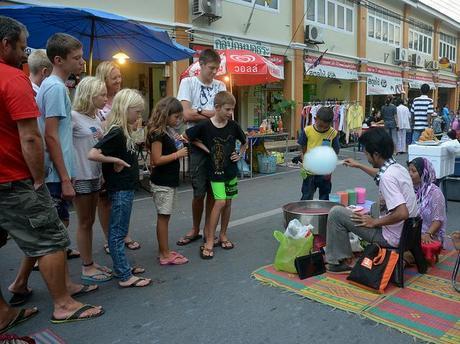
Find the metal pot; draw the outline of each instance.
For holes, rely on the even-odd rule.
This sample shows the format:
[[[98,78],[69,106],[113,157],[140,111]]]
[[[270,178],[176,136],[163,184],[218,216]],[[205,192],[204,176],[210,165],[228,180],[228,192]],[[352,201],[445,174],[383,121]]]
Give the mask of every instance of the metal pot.
[[[327,219],[329,211],[332,207],[337,206],[343,206],[342,204],[334,202],[329,201],[317,200],[306,200],[304,201],[299,201],[286,204],[282,207],[285,223],[286,228],[290,221],[294,219],[298,219],[302,224],[306,225],[310,224],[314,227],[312,231],[314,235],[320,234],[326,238],[326,233]],[[301,211],[304,210],[310,210],[313,209],[325,209],[323,213],[309,214]]]

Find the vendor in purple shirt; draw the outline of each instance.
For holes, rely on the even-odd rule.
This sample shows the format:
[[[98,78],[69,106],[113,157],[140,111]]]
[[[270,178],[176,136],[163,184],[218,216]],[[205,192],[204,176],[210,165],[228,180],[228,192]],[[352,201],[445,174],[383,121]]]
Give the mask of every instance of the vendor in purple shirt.
[[[381,211],[379,218],[373,218],[368,215],[363,215],[355,213],[342,206],[333,207],[328,216],[327,227],[326,250],[327,270],[332,273],[348,273],[352,270],[347,261],[353,256],[348,233],[353,232],[367,242],[387,246],[398,247],[405,219],[416,217],[418,213],[417,203],[412,180],[407,170],[393,159],[394,145],[392,138],[383,128],[375,128],[367,131],[359,139],[360,144],[364,146],[365,154],[371,166],[362,164],[352,159],[345,159],[345,165],[351,167],[358,168],[370,175],[378,185]]]

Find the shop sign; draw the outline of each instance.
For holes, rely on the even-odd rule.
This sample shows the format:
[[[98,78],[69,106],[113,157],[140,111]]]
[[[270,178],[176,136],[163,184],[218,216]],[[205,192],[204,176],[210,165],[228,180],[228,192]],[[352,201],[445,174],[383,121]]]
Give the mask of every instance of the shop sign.
[[[445,79],[441,79],[441,77],[438,81],[437,86],[440,88],[455,88],[457,87],[457,83],[455,80]]]
[[[371,67],[368,67],[369,76],[367,78],[367,95],[384,95],[401,94],[403,90],[403,81],[400,72]]]
[[[434,84],[433,79],[431,76],[417,75],[412,75],[410,80],[409,78],[408,83],[410,89],[420,89],[422,85],[426,83],[430,86],[430,89],[435,89],[436,87],[435,82]]]
[[[306,70],[306,75],[317,77],[332,78],[348,80],[358,80],[357,65],[353,63],[327,58],[322,58],[317,66],[312,67],[315,62],[319,58],[314,56],[306,56],[304,62],[305,72]]]
[[[252,42],[234,39],[232,37],[224,36],[216,37],[214,39],[214,49],[219,50],[231,49],[242,50],[248,50],[263,56],[269,57],[271,54],[271,47],[263,44],[260,42]]]
[[[281,80],[282,79],[284,79],[284,69],[285,57],[281,55],[276,55],[274,54],[267,58],[267,59],[274,63],[278,68],[277,68],[279,71]]]

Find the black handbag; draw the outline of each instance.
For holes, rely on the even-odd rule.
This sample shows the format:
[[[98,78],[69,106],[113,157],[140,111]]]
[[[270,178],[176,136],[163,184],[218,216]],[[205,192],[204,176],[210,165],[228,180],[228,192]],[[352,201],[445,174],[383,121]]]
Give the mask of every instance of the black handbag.
[[[366,247],[362,256],[358,260],[347,278],[352,283],[367,289],[376,290],[380,293],[383,293],[392,275],[399,256],[397,252],[383,248],[376,244],[371,244]]]
[[[325,265],[322,253],[318,251],[307,255],[295,258],[294,264],[297,271],[298,275],[301,280],[314,276],[322,274],[326,272]]]

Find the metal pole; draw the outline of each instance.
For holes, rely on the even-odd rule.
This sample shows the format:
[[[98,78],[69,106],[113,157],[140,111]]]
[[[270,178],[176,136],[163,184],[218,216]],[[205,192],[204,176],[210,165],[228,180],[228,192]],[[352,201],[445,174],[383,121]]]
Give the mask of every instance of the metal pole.
[[[93,51],[94,47],[95,31],[95,20],[96,19],[92,18],[91,29],[90,43],[89,60],[89,73],[87,73],[91,76],[92,75],[93,63]]]

